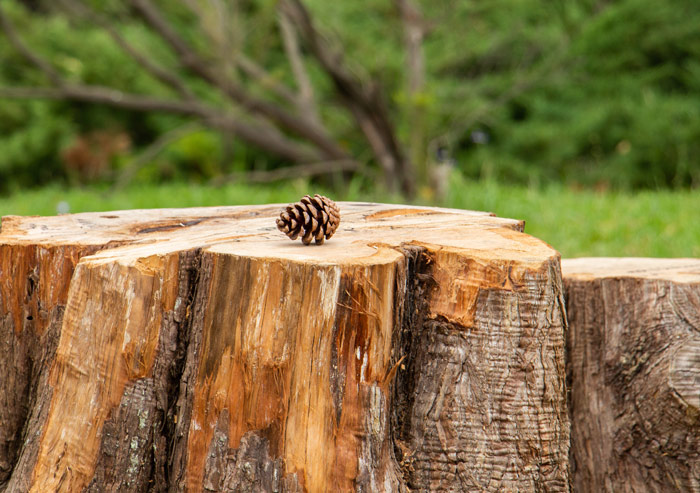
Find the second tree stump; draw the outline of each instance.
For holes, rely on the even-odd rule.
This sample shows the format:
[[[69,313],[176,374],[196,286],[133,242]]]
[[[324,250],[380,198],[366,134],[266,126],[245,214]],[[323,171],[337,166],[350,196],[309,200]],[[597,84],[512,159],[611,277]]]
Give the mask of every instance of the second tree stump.
[[[590,258],[563,260],[569,322],[567,369],[570,381],[572,429],[572,479],[574,491],[595,493],[692,492],[700,491],[700,259]]]

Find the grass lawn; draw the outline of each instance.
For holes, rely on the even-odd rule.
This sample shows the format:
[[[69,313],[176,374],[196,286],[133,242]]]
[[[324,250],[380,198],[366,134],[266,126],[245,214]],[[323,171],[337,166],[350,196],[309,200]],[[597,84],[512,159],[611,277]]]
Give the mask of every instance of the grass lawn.
[[[531,188],[502,185],[491,182],[468,182],[458,177],[452,184],[448,197],[441,205],[454,208],[490,211],[500,216],[526,220],[526,232],[549,243],[566,257],[600,256],[700,257],[700,193],[692,191],[652,191],[636,193],[577,191],[562,187]],[[402,202],[401,198],[362,192],[352,184],[341,194],[311,188],[306,181],[275,185],[257,186],[233,184],[218,188],[203,185],[171,184],[156,186],[135,186],[113,194],[96,187],[67,189],[58,187],[16,192],[0,199],[0,215],[53,215],[62,207],[69,207],[70,212],[100,211],[143,208],[254,204],[297,201],[305,193],[327,193],[337,200]],[[423,199],[416,203],[431,205],[429,200]]]

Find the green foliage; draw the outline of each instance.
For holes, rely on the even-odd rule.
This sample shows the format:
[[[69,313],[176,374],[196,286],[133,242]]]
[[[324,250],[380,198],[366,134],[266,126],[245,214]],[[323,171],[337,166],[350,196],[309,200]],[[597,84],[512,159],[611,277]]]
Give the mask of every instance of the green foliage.
[[[210,131],[202,130],[189,134],[179,139],[169,147],[164,158],[173,163],[178,173],[173,178],[194,180],[201,179],[211,179],[219,175],[221,171],[220,166],[222,159],[223,150],[220,136]]]
[[[60,160],[58,151],[74,132],[74,124],[59,115],[57,108],[60,104],[43,101],[33,101],[29,103],[6,102],[0,106],[0,192],[7,192],[10,186],[26,183],[39,183],[51,181],[57,174],[62,173]]]
[[[496,110],[476,124],[491,134],[491,144],[484,146],[461,142],[460,161],[465,163],[469,175],[521,182],[528,181],[544,182],[559,181],[587,184],[603,184],[626,188],[646,188],[700,185],[700,68],[700,6],[691,0],[676,0],[656,3],[643,0],[624,0],[602,4],[599,10],[570,12],[567,30],[550,50],[565,42],[566,51],[555,60],[546,61],[552,68],[534,85],[507,104],[503,111]],[[547,49],[547,44],[538,42],[540,49]]]
[[[408,97],[401,22],[391,1],[339,2],[304,0],[330,45],[343,53],[350,69],[364,80],[379,79],[401,138],[407,148],[418,124],[424,132],[429,153],[445,146],[467,178],[526,184],[560,183],[626,189],[700,186],[700,6],[697,0],[546,1],[542,0],[440,1],[415,0],[424,12],[428,33],[425,39],[426,85],[418,94]],[[97,130],[128,132],[134,156],[159,136],[181,124],[184,118],[64,102],[0,100],[0,193],[14,187],[66,180],[67,173],[60,153],[82,135]],[[30,13],[19,0],[3,0],[3,5],[25,42],[51,62],[69,81],[109,86],[135,93],[174,98],[172,90],[153,78],[119,48],[105,31],[89,21],[69,19],[46,2],[45,10]],[[205,13],[198,19],[180,2],[157,3],[177,28],[212,64],[225,64],[228,53],[198,32],[199,26],[223,26],[220,36],[266,69],[271,80],[295,87],[276,22],[277,0],[245,0],[238,3],[239,15],[221,21],[216,9],[201,1]],[[172,143],[136,177],[147,182],[168,179],[205,179],[233,169],[267,169],[288,164],[231,138],[203,131]],[[93,5],[110,16],[119,32],[139,49],[183,77],[199,98],[216,105],[225,105],[223,96],[183,71],[166,45],[141,23],[133,20],[122,2],[92,0]],[[349,114],[340,107],[327,78],[309,56],[306,61],[324,123],[342,146],[362,162],[370,160],[367,145]],[[0,86],[47,86],[46,79],[7,43],[0,43]],[[243,73],[235,75],[256,94],[281,102]]]
[[[648,0],[545,2],[538,0],[420,2],[431,29],[424,44],[427,67],[427,84],[418,101],[409,101],[405,94],[401,27],[389,2],[327,2],[308,0],[324,26],[341,40],[348,58],[363,65],[360,69],[378,75],[392,95],[396,115],[410,116],[401,109],[414,104],[425,108],[429,138],[450,148],[458,164],[468,177],[522,183],[562,182],[632,188],[700,186],[700,72],[700,5],[693,0],[673,0],[655,3]],[[399,127],[405,141],[414,122],[404,118]],[[486,143],[475,138],[475,132],[485,136]]]

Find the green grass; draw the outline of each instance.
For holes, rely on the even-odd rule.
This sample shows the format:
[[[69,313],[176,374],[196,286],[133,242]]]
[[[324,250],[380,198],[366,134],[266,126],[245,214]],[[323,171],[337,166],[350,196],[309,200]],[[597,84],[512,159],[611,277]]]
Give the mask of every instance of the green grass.
[[[502,217],[524,219],[526,232],[547,242],[567,257],[595,256],[700,257],[700,193],[691,191],[648,191],[636,193],[581,191],[560,187],[533,188],[504,186],[491,183],[465,184],[459,196],[453,195],[449,201],[451,207],[491,211]]]
[[[700,257],[700,193],[689,191],[652,191],[637,193],[578,191],[554,186],[535,188],[508,186],[490,182],[469,182],[457,177],[452,184],[448,198],[441,205],[455,208],[490,211],[500,216],[526,220],[526,232],[549,243],[566,257],[600,256]],[[327,193],[339,200],[356,200],[402,202],[400,198],[377,193],[363,193],[354,183],[341,193],[310,187],[305,180],[278,185],[256,186],[234,184],[218,188],[203,185],[171,184],[156,186],[137,186],[112,194],[98,187],[75,189],[52,187],[28,191],[18,191],[7,197],[0,197],[0,215],[54,215],[60,202],[69,204],[71,212],[98,211],[163,207],[181,207],[291,202],[308,192]],[[417,202],[426,205],[431,202],[424,199]]]

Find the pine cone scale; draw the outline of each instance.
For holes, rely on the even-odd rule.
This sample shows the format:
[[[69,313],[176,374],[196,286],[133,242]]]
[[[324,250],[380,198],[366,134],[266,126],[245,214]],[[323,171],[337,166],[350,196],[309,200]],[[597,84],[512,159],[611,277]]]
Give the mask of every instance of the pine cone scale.
[[[281,213],[276,222],[278,229],[287,235],[293,241],[301,235],[302,244],[309,245],[313,239],[319,245],[324,244],[324,239],[329,239],[335,232],[340,222],[340,213],[337,204],[329,198],[317,194],[312,197],[306,194],[298,203],[288,205]]]

